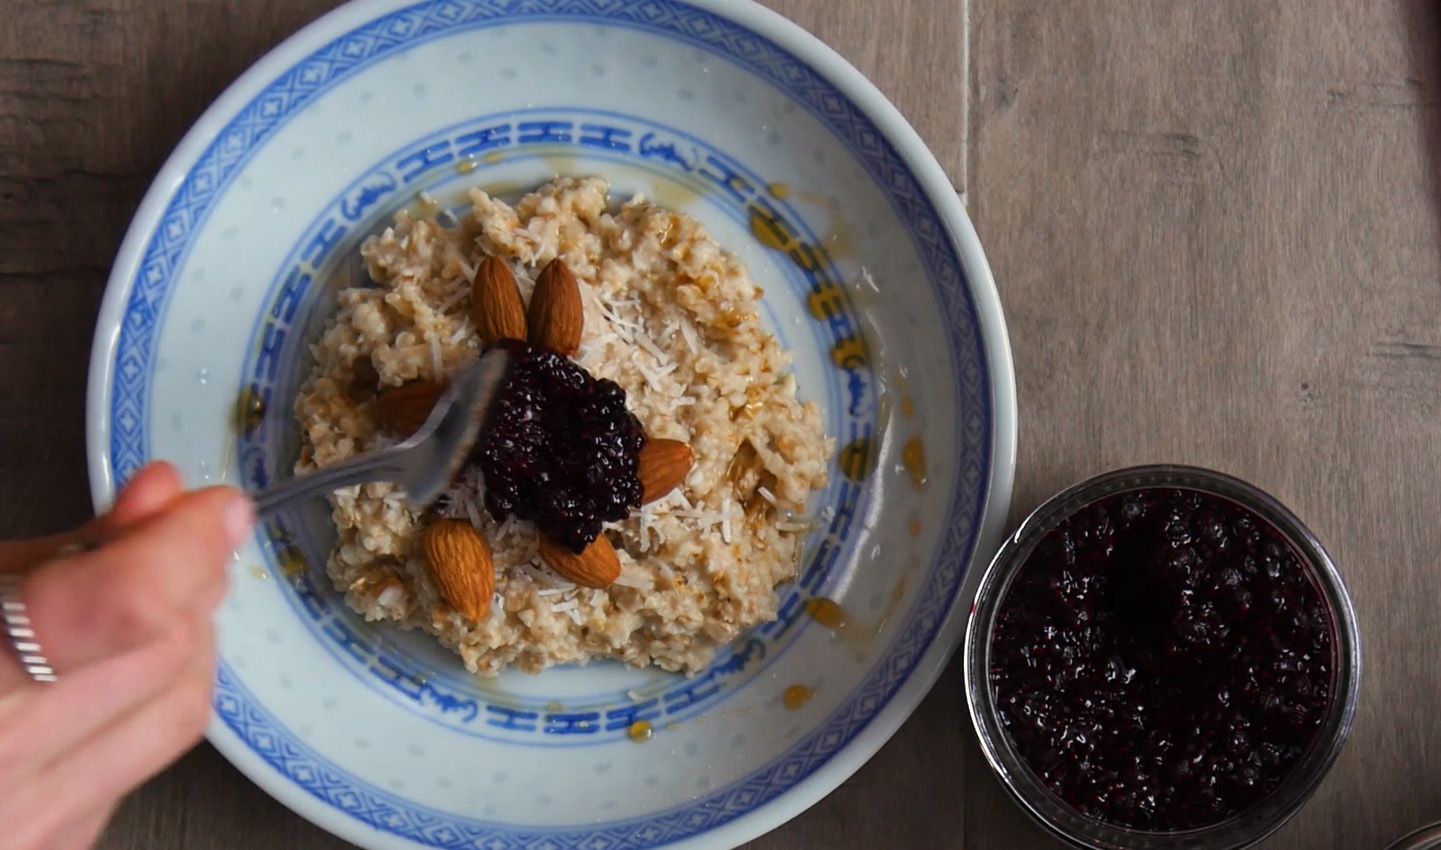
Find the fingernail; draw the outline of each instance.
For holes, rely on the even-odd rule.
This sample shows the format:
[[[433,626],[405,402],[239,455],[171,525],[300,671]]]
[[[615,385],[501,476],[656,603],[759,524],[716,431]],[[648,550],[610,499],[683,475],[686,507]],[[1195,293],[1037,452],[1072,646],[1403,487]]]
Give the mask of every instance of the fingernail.
[[[250,500],[242,496],[237,496],[225,506],[222,518],[223,528],[228,538],[232,549],[237,548],[247,540],[255,523],[255,514],[254,507]]]

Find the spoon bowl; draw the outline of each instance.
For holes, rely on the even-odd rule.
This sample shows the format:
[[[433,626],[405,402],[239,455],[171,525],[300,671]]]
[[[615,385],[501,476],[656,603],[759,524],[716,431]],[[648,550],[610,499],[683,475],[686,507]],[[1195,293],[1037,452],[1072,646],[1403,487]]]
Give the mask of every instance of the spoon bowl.
[[[386,480],[404,488],[410,505],[418,511],[427,507],[447,488],[477,440],[488,415],[489,409],[510,368],[510,354],[502,348],[493,348],[458,373],[432,409],[421,428],[401,443],[350,459],[336,465],[274,485],[256,497],[257,513],[263,518],[301,500],[349,486]]]

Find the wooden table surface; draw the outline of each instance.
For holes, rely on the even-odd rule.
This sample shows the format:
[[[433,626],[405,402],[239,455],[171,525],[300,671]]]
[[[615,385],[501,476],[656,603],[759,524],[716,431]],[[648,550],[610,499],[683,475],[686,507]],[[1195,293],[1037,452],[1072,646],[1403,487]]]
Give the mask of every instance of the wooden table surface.
[[[1441,813],[1441,372],[1441,10],[1437,3],[1331,0],[924,0],[769,0],[832,45],[880,85],[917,127],[966,197],[1001,289],[1015,354],[1022,420],[1015,514],[1079,477],[1129,462],[1178,461],[1213,466],[1253,480],[1288,502],[1326,542],[1344,570],[1360,614],[1365,658],[1363,694],[1351,742],[1313,800],[1266,848],[1374,848]],[[57,529],[86,516],[83,392],[92,327],[109,265],[137,201],[164,157],[209,101],[260,54],[331,5],[323,0],[0,0],[0,237],[0,533],[13,537]],[[858,775],[806,813],[750,848],[1053,848],[1006,799],[980,757],[966,720],[955,663],[915,715]],[[346,847],[251,786],[211,748],[203,745],[125,802],[100,845],[108,850]]]

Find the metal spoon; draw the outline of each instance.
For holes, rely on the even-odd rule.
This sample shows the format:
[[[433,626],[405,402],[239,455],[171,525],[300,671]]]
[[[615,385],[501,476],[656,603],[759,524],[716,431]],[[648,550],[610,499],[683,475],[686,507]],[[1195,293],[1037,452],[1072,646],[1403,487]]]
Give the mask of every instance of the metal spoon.
[[[378,481],[394,482],[405,489],[412,508],[423,509],[445,491],[477,440],[490,407],[508,371],[511,355],[502,348],[492,348],[459,373],[437,402],[423,426],[415,434],[397,444],[272,486],[255,497],[258,516],[264,518],[298,501],[349,486]]]

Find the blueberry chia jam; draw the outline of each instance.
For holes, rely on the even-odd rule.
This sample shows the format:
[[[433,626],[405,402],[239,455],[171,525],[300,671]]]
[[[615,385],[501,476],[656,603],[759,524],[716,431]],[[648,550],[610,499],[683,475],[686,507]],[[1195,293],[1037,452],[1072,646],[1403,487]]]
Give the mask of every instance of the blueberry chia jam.
[[[550,349],[510,340],[497,343],[512,350],[511,376],[498,393],[487,429],[473,455],[487,482],[483,501],[491,515],[500,522],[512,515],[534,522],[549,538],[578,554],[598,536],[604,522],[622,520],[641,503],[642,489],[637,473],[638,456],[645,439],[639,420],[627,410],[625,390],[611,380],[594,378],[580,366]]]
[[[1277,528],[1238,502],[1189,488],[1151,487],[1108,495],[1077,510],[1043,535],[1018,570],[996,611],[987,672],[1000,724],[1025,763],[1053,793],[1084,816],[1144,831],[1179,831],[1214,825],[1259,803],[1281,787],[1316,738],[1330,710],[1336,685],[1336,622],[1303,559]]]

